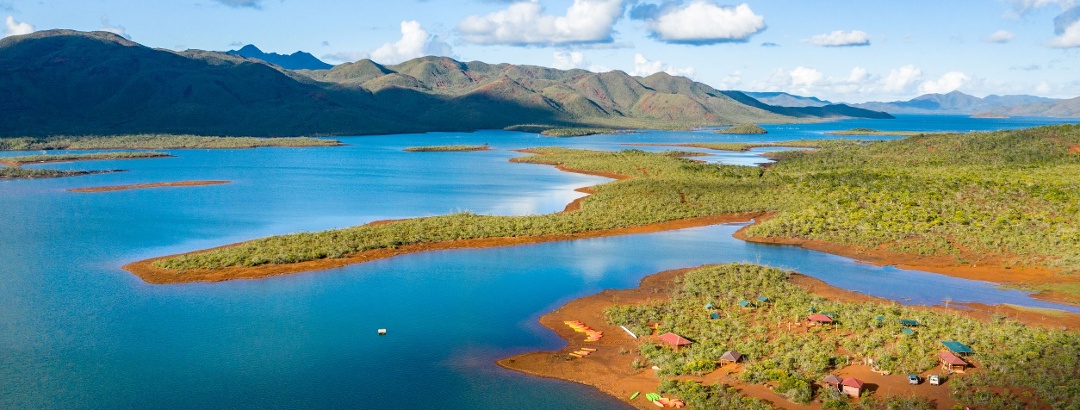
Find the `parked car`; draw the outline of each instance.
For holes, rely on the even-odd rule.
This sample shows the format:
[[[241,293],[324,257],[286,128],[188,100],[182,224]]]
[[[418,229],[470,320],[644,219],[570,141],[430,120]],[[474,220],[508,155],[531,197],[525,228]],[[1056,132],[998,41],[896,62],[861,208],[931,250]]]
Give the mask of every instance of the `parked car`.
[[[943,378],[936,374],[934,374],[929,376],[928,380],[931,385],[940,385],[943,380]]]
[[[914,374],[909,374],[908,377],[909,384],[916,385],[920,384],[920,378],[918,375]]]

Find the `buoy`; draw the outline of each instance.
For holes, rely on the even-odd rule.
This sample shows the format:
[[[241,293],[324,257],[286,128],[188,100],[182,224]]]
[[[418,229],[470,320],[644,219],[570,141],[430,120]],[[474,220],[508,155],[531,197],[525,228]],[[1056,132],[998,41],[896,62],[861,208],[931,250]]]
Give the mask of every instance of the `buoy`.
[[[387,331],[387,329],[381,328],[379,329],[378,330],[378,334],[381,335],[386,335]]]

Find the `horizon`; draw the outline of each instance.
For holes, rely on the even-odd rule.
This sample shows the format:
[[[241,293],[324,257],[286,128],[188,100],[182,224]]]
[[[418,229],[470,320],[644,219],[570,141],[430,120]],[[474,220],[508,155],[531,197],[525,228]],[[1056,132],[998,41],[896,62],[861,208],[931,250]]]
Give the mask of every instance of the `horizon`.
[[[1080,81],[1071,73],[1080,42],[1080,7],[1075,0],[1003,0],[992,2],[964,0],[946,5],[872,4],[841,0],[777,5],[763,2],[720,3],[712,1],[564,0],[479,0],[458,4],[436,0],[417,0],[405,7],[379,3],[360,6],[339,0],[300,2],[293,0],[198,0],[152,5],[122,0],[91,2],[40,2],[0,0],[0,17],[5,18],[4,36],[58,28],[86,31],[108,31],[146,46],[173,50],[196,49],[227,52],[251,44],[268,53],[291,54],[300,50],[335,65],[367,58],[387,66],[427,55],[444,56],[460,61],[478,61],[602,72],[619,70],[638,77],[660,72],[687,77],[721,90],[786,93],[845,103],[904,101],[923,95],[958,91],[981,98],[990,95],[1032,95],[1066,99],[1080,96]]]

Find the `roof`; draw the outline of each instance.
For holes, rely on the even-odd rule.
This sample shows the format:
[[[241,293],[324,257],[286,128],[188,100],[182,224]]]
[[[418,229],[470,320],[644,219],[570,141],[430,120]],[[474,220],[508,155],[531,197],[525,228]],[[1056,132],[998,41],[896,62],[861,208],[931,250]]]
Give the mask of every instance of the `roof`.
[[[902,328],[901,331],[904,335],[906,335],[910,336],[914,334],[914,331],[910,328]]]
[[[900,319],[899,322],[901,325],[908,326],[918,326],[918,322],[916,320],[906,319]]]
[[[742,354],[738,352],[733,350],[729,350],[723,354],[719,359],[723,361],[728,361],[737,362],[742,356]]]
[[[843,381],[843,379],[835,375],[829,374],[823,378],[823,382],[833,384],[841,384]]]
[[[939,352],[939,358],[944,362],[950,365],[961,366],[967,366],[968,364],[967,362],[951,353],[952,352]]]
[[[757,300],[763,302],[767,302],[771,299],[769,297],[761,295],[763,296],[757,296]]]
[[[745,307],[749,306],[750,304],[750,302],[746,300],[740,300],[738,303],[740,306]]]
[[[959,354],[969,354],[974,352],[969,347],[959,342],[953,341],[944,341],[941,343],[951,351],[951,352]]]
[[[710,314],[710,318],[713,319],[719,319],[722,317],[716,312],[714,312]]]
[[[828,323],[832,323],[833,319],[825,315],[821,314],[811,314],[813,315],[809,315],[807,319],[814,322]]]
[[[848,377],[850,378],[846,378],[840,383],[844,386],[855,387],[861,389],[863,386],[864,384],[865,383],[855,378],[852,378]]]
[[[715,308],[715,306],[711,301],[704,306],[705,309],[711,309]]]
[[[669,332],[659,336],[660,340],[672,346],[683,346],[692,344],[692,342],[674,333]]]

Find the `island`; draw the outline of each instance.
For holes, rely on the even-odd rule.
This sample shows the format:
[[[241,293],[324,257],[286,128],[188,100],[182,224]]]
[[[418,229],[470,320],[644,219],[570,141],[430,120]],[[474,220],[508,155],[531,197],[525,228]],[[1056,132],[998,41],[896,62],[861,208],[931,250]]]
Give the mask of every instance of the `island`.
[[[748,135],[767,134],[767,130],[755,124],[740,124],[728,128],[717,130],[713,133],[720,134],[729,134]]]
[[[175,283],[260,277],[320,269],[435,248],[496,246],[712,224],[720,220],[756,220],[737,234],[739,238],[755,242],[796,245],[871,262],[1014,285],[1039,287],[1039,297],[1073,303],[1080,301],[1080,280],[1073,274],[1080,261],[1080,227],[1074,216],[1080,204],[1080,190],[1072,176],[1080,160],[1072,148],[1080,143],[1080,125],[1059,125],[1017,130],[963,134],[926,134],[895,140],[860,143],[837,141],[811,151],[786,151],[773,154],[779,161],[768,167],[701,164],[689,159],[635,150],[604,152],[550,147],[535,149],[514,161],[558,166],[562,170],[614,177],[616,181],[594,186],[574,211],[546,215],[494,216],[466,213],[394,221],[315,233],[301,233],[253,240],[215,249],[130,263],[125,268],[152,283]]]
[[[0,167],[0,180],[28,179],[57,178],[88,175],[117,172],[124,172],[120,170],[81,171],[73,171],[42,169],[29,169],[14,167]]]
[[[589,384],[637,408],[678,407],[679,402],[698,409],[748,409],[801,408],[810,404],[827,409],[1044,408],[1065,409],[1080,401],[1079,356],[1067,354],[1080,348],[1080,315],[999,307],[992,309],[902,306],[894,302],[836,288],[797,273],[758,265],[737,263],[664,272],[644,278],[637,289],[610,290],[573,301],[543,316],[539,322],[567,341],[559,351],[526,353],[497,361],[500,366],[525,373]]]
[[[117,160],[155,158],[172,157],[168,154],[159,152],[110,152],[106,153],[74,154],[37,155],[6,157],[0,157],[0,164],[12,167],[18,167],[22,165],[29,164],[98,160]]]
[[[853,128],[848,130],[825,132],[829,135],[848,136],[892,136],[907,137],[925,134],[925,132],[911,131],[883,131],[870,128]]]
[[[430,146],[407,147],[403,151],[410,152],[459,152],[482,151],[488,150],[491,148],[486,144],[482,145],[452,145]]]
[[[65,136],[0,138],[0,151],[70,150],[155,149],[234,149],[268,147],[322,147],[343,145],[340,141],[335,140],[304,137],[270,138],[260,137],[227,137],[167,134],[139,134],[135,135],[89,136]]]

